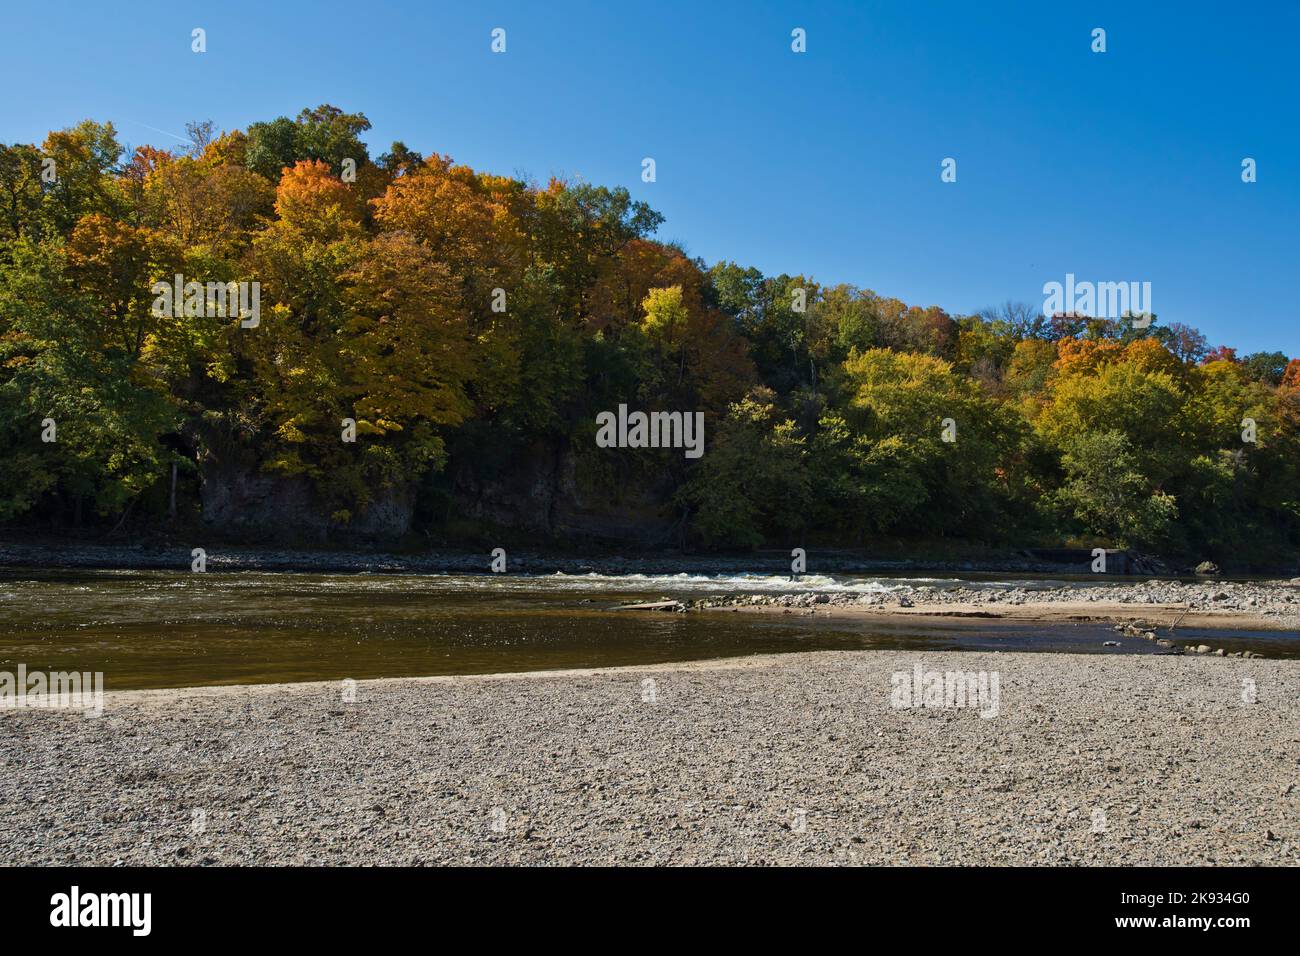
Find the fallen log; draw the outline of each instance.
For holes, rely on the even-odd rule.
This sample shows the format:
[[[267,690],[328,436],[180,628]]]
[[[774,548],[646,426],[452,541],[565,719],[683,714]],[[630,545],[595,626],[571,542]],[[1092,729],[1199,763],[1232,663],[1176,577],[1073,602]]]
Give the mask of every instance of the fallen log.
[[[615,607],[612,609],[618,611],[627,610],[655,610],[668,611],[685,610],[685,605],[680,601],[670,600],[668,601],[652,602]]]

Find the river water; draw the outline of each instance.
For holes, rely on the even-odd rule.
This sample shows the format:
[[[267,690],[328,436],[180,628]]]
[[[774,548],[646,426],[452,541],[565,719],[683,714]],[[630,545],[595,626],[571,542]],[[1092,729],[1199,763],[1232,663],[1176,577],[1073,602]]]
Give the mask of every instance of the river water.
[[[957,621],[888,623],[833,620],[825,615],[615,611],[619,605],[670,598],[791,591],[789,579],[768,576],[628,575],[411,575],[8,570],[0,572],[0,669],[103,671],[108,690],[375,677],[482,673],[660,663],[777,652],[872,648],[901,649],[1061,650],[1095,653],[1155,653],[1164,651],[1152,642],[1125,640],[1118,649],[1102,645],[1116,636],[1104,625],[1044,625]],[[820,591],[886,591],[904,584],[957,584],[957,579],[849,576],[806,576],[799,587]],[[1263,634],[1239,633],[1231,643],[1218,631],[1213,644],[1231,649],[1254,649],[1272,656],[1300,656],[1300,645]],[[986,587],[1046,587],[1063,582],[1006,578],[979,582]],[[1180,641],[1204,632],[1179,629]]]

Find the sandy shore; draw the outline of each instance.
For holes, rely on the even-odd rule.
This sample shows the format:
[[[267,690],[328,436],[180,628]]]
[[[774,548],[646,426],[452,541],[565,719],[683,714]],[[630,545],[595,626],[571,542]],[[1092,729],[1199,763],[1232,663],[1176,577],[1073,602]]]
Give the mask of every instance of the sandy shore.
[[[788,655],[612,670],[360,682],[350,703],[338,683],[127,692],[111,695],[99,720],[58,712],[0,712],[0,860],[35,864],[501,864],[974,864],[1300,864],[1300,661],[1171,657],[863,651]],[[912,676],[916,668],[997,674],[998,714],[987,718],[971,707],[896,708],[894,673]]]

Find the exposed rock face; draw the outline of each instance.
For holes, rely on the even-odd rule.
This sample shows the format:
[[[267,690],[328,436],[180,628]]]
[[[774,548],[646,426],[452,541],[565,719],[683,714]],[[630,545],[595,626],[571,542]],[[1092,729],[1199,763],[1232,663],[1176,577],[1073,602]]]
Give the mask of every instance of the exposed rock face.
[[[1217,575],[1221,573],[1219,567],[1211,561],[1203,561],[1194,568],[1194,573],[1198,575]]]
[[[382,539],[399,538],[411,531],[415,508],[415,491],[408,487],[394,487],[377,494],[369,506],[360,515],[354,515],[346,530],[352,533]]]
[[[309,485],[305,480],[260,475],[235,467],[206,467],[202,471],[201,499],[204,522],[223,533],[243,535],[258,539],[286,540],[324,537],[327,525],[312,497]]]
[[[587,539],[644,547],[673,544],[678,526],[671,504],[671,488],[666,482],[648,483],[643,474],[632,480],[581,479],[583,462],[570,450],[538,446],[516,462],[509,472],[489,480],[480,479],[467,469],[455,475],[452,491],[458,513],[506,529],[516,529],[552,539]],[[415,488],[405,487],[377,492],[371,504],[345,524],[331,519],[331,510],[315,493],[309,479],[264,474],[251,464],[219,461],[212,456],[202,462],[201,499],[205,523],[223,533],[256,542],[311,542],[352,537],[393,542],[412,532],[416,506]]]
[[[414,512],[414,493],[408,488],[393,488],[379,493],[368,508],[356,515],[345,525],[331,519],[329,509],[317,498],[308,479],[273,476],[234,466],[218,466],[204,468],[201,495],[204,522],[223,533],[258,540],[286,542],[323,540],[329,534],[396,540],[410,531]]]
[[[507,528],[519,528],[554,538],[583,538],[641,546],[672,544],[677,524],[669,501],[672,489],[665,487],[651,487],[641,480],[583,481],[583,461],[569,449],[552,449],[536,446],[512,473],[484,481],[466,470],[455,476],[454,495],[464,506],[464,514]]]

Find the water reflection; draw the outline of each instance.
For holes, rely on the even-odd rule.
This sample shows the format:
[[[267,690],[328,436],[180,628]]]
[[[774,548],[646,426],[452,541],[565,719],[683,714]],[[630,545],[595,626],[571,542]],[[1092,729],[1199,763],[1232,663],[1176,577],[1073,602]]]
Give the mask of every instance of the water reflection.
[[[638,576],[349,575],[268,573],[50,572],[11,571],[0,574],[0,669],[26,663],[30,669],[104,671],[109,689],[514,671],[658,663],[764,653],[853,648],[1064,650],[1104,653],[1158,653],[1164,650],[1149,642],[1128,640],[1118,650],[1102,646],[1115,635],[1105,626],[948,622],[862,623],[798,614],[615,612],[617,605],[660,598],[790,590],[789,580],[767,576]],[[922,579],[853,576],[819,579],[806,578],[800,584],[814,590],[882,591]],[[1294,637],[1245,634],[1235,643],[1219,633],[1213,643],[1231,650],[1254,649],[1273,656],[1300,656]],[[1043,586],[1048,582],[1002,581],[988,586]],[[1179,630],[1179,639],[1192,639],[1202,632]]]

